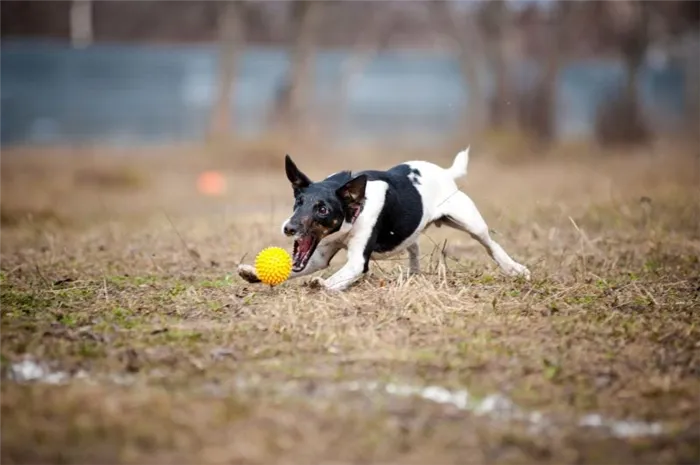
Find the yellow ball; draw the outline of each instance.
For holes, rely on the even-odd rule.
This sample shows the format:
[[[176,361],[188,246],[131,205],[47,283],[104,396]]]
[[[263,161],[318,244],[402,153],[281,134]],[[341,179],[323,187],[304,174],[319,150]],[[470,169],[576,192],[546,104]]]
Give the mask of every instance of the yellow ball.
[[[287,251],[278,247],[268,247],[260,252],[257,256],[255,262],[255,267],[258,278],[264,283],[273,286],[280,284],[289,278],[292,268],[292,261],[291,257]]]

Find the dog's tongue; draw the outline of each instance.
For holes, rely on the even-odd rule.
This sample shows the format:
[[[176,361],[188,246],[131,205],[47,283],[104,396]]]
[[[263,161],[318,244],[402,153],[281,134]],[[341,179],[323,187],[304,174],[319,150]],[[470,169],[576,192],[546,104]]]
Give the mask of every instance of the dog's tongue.
[[[313,242],[313,238],[310,236],[306,236],[301,238],[300,237],[299,243],[300,251],[304,254],[309,252],[312,246]]]
[[[294,260],[296,265],[302,265],[308,257],[308,253],[309,254],[313,245],[314,240],[312,236],[303,236],[296,240],[296,247]]]

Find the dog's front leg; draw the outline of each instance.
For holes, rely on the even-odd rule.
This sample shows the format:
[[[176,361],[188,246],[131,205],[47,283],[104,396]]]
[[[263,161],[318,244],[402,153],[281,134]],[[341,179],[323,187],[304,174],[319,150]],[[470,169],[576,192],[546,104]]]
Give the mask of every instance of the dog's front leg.
[[[340,249],[341,245],[337,243],[319,244],[319,245],[304,269],[298,272],[292,271],[289,279],[305,276],[321,270],[327,268],[330,262]],[[242,264],[238,266],[239,276],[249,283],[259,283],[260,280],[253,265]]]
[[[366,199],[362,212],[356,220],[348,236],[347,247],[348,252],[346,264],[328,279],[315,278],[311,284],[315,286],[319,286],[332,291],[342,291],[346,289],[368,271],[369,258],[375,247],[379,230],[375,226],[384,206],[388,185],[383,182],[378,182],[367,187]]]
[[[346,264],[334,274],[325,280],[319,277],[312,280],[311,284],[315,287],[321,287],[333,291],[342,291],[346,289],[359,279],[364,273],[368,271],[369,254],[376,239],[376,232],[371,229],[373,222],[368,229],[366,225],[358,230],[348,243],[348,258]]]
[[[312,286],[317,287],[321,287],[333,291],[342,291],[346,289],[361,277],[365,269],[365,261],[362,254],[358,257],[353,257],[349,250],[348,256],[348,260],[344,266],[334,274],[325,280],[319,277],[312,280]]]

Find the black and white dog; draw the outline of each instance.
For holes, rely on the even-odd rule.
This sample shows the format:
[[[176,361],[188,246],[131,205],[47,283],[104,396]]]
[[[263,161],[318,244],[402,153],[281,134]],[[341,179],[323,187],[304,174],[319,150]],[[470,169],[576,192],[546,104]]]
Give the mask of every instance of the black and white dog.
[[[285,161],[286,174],[293,187],[295,202],[292,216],[283,223],[282,230],[285,235],[294,237],[292,278],[304,276],[326,268],[339,249],[347,249],[347,263],[326,280],[315,277],[312,284],[334,291],[345,290],[368,271],[370,258],[382,259],[406,250],[409,256],[409,269],[411,273],[419,273],[419,250],[417,241],[419,234],[432,224],[449,226],[468,233],[485,247],[491,257],[507,275],[530,278],[530,272],[526,267],[516,262],[490,237],[487,225],[471,199],[457,187],[455,180],[467,174],[469,148],[457,154],[451,168],[445,169],[427,161],[412,161],[398,165],[386,171],[338,172],[319,182],[314,182],[301,172],[287,154]],[[254,266],[242,264],[238,269],[239,275],[249,283],[259,282]]]

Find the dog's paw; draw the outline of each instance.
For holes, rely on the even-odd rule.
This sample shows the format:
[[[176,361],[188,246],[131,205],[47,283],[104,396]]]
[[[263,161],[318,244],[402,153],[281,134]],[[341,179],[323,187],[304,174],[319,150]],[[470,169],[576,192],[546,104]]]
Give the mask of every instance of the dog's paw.
[[[340,286],[335,285],[330,282],[319,277],[315,277],[309,281],[308,286],[312,289],[322,290],[333,293],[334,292],[339,292],[345,288]]]
[[[254,266],[250,265],[240,264],[237,269],[239,276],[246,281],[250,283],[259,283],[260,279],[258,277]]]
[[[509,276],[516,277],[521,277],[528,281],[530,280],[531,274],[529,270],[526,266],[514,262],[506,272]]]
[[[327,288],[326,283],[324,279],[320,277],[315,277],[310,280],[308,284],[309,288],[314,289],[325,289]]]

